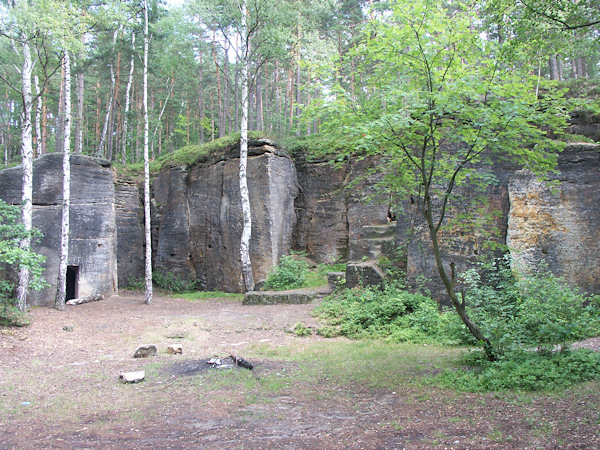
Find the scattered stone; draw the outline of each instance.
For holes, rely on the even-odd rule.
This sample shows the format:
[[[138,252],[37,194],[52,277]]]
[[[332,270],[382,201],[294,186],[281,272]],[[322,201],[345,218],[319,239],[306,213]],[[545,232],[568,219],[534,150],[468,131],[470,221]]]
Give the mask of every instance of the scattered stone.
[[[309,303],[316,299],[324,296],[330,293],[329,285],[312,289],[301,289],[282,291],[260,291],[262,292],[253,291],[247,292],[244,296],[243,305],[276,304],[304,304]]]
[[[74,327],[72,326],[65,326],[64,325],[63,330],[67,332],[72,332],[74,331]]]
[[[337,288],[339,284],[341,284],[345,282],[345,272],[328,272],[327,275],[329,288],[333,291]]]
[[[350,288],[358,286],[378,286],[383,289],[385,281],[385,275],[375,261],[367,261],[359,263],[350,263],[347,265],[346,278],[346,287]]]
[[[90,296],[79,298],[69,300],[65,303],[68,305],[77,305],[92,302],[99,301],[104,299],[104,295],[99,294],[95,294]]]
[[[119,379],[124,383],[137,383],[142,381],[145,377],[145,371],[139,371],[135,372],[126,372],[122,373],[119,375]]]
[[[180,344],[172,344],[167,347],[167,353],[172,354],[182,354],[183,352],[182,345]]]
[[[151,345],[143,345],[137,348],[134,354],[134,358],[143,358],[157,355],[157,348],[155,345],[149,344]]]

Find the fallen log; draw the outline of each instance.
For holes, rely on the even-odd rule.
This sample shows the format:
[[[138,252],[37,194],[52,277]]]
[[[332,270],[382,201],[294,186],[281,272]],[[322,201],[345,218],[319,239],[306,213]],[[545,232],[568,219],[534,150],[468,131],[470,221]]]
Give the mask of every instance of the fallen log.
[[[93,295],[69,300],[65,303],[68,305],[77,305],[91,302],[103,300],[104,296],[101,294],[95,294]]]

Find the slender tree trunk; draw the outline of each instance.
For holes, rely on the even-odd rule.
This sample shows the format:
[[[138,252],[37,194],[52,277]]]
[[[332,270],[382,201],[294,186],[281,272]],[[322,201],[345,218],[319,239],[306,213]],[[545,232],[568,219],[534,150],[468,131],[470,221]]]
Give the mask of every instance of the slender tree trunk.
[[[109,99],[107,103],[107,110],[105,116],[104,123],[102,131],[96,152],[96,156],[101,156],[104,151],[104,146],[106,138],[110,120],[112,113],[113,102],[113,98],[115,91],[115,84],[116,82],[114,70],[112,63],[110,65],[110,69],[111,87]],[[112,47],[114,51],[116,45],[116,41],[118,33],[120,28],[114,31],[113,38]],[[108,157],[110,155],[104,155]]]
[[[241,267],[245,291],[252,291],[254,288],[254,283],[250,255],[251,225],[251,213],[247,180],[248,135],[248,103],[249,91],[248,87],[249,69],[249,45],[247,33],[247,17],[246,0],[241,0],[240,8],[241,16],[241,25],[242,45],[241,52],[242,56],[241,61],[241,98],[242,102],[241,109],[240,163],[239,174],[240,191],[243,220],[243,227],[240,245],[240,249]]]
[[[215,65],[217,86],[217,92],[218,114],[218,136],[221,137],[225,136],[225,132],[223,124],[223,116],[221,78],[220,68],[217,57],[216,48],[216,30],[217,29],[213,28],[213,44],[212,51],[213,61]]]
[[[259,69],[256,73],[255,87],[256,111],[256,131],[264,131],[264,121],[262,95],[262,86],[261,73]]]
[[[437,269],[450,300],[462,321],[477,341],[482,342],[487,358],[491,361],[497,360],[498,358],[490,341],[469,318],[466,312],[464,299],[461,301],[458,297],[455,290],[456,276],[453,263],[451,263],[451,276],[448,276],[442,260],[437,231],[433,220],[432,211],[432,203],[426,181],[425,183],[424,202],[425,202],[423,212],[427,222],[435,260]]]
[[[555,55],[551,55],[549,58],[549,67],[550,79],[553,80],[558,80],[560,79],[559,75],[557,59]]]
[[[41,122],[42,120],[41,127],[41,153],[46,155],[47,151],[47,136],[48,124],[47,101],[48,86],[46,85],[44,88],[42,96],[42,113]]]
[[[277,121],[277,125],[276,127],[279,132],[281,129],[280,125],[281,121],[282,111],[281,97],[280,82],[280,71],[279,64],[278,60],[275,60],[275,100],[276,114],[275,116]]]
[[[58,111],[56,119],[55,146],[55,152],[62,152],[63,147],[64,133],[64,117],[65,115],[64,110],[65,104],[64,100],[65,92],[64,79],[65,81],[65,69],[64,54],[61,60],[61,74],[60,85],[59,98]]]
[[[77,73],[77,119],[75,132],[74,153],[82,153],[84,141],[83,140],[84,118],[84,102],[85,98],[84,83],[83,60],[84,54],[82,50],[79,55],[79,61],[80,61]],[[84,37],[82,35],[82,41],[84,41]]]
[[[136,33],[132,32],[132,52],[130,61],[130,65],[129,76],[126,89],[125,102],[125,108],[123,116],[123,125],[122,144],[122,148],[121,152],[122,156],[122,163],[126,164],[127,139],[128,127],[128,117],[130,106],[130,99],[131,89],[133,82],[134,67],[135,41],[135,34]]]
[[[586,58],[581,56],[576,59],[576,67],[577,77],[580,78],[586,78],[588,77],[586,65]]]
[[[32,91],[31,80],[33,65],[28,41],[23,39],[23,63],[21,72],[23,105],[22,121],[22,223],[25,231],[29,232],[32,228],[33,167],[32,128],[31,118],[32,104]],[[17,289],[17,304],[20,311],[25,312],[27,307],[26,301],[30,275],[29,269],[25,267],[19,268],[19,277]],[[28,236],[21,241],[20,246],[22,249],[29,250],[31,243],[31,239]]]
[[[198,52],[199,52],[198,77],[198,110],[200,122],[199,137],[200,143],[203,143],[205,141],[204,128],[204,117],[205,113],[204,108],[203,83],[202,52],[201,54],[202,50],[199,46]]]
[[[145,303],[151,306],[153,298],[152,273],[152,265],[151,228],[150,205],[149,161],[149,127],[148,104],[148,49],[149,45],[148,20],[148,0],[144,0],[144,34],[143,85],[144,140],[144,200],[145,222]]]
[[[64,85],[65,89],[64,94],[64,112],[65,116],[63,121],[64,125],[63,154],[63,191],[62,212],[61,241],[56,295],[54,303],[54,308],[61,310],[65,309],[67,263],[69,255],[69,231],[70,225],[69,221],[70,207],[70,146],[71,124],[71,81],[70,60],[69,53],[65,51],[64,60]]]
[[[115,141],[117,133],[115,131],[117,112],[118,99],[120,82],[120,69],[122,53],[119,51],[117,55],[117,61],[115,75],[114,88],[114,92],[112,95],[112,104],[110,118],[109,123],[107,149],[107,159],[111,161],[114,159],[115,153]]]
[[[42,140],[41,123],[42,109],[43,105],[42,94],[39,87],[39,79],[36,74],[34,77],[34,84],[37,97],[38,96],[37,100],[36,115],[35,119],[36,139],[36,157],[40,157],[43,153]]]

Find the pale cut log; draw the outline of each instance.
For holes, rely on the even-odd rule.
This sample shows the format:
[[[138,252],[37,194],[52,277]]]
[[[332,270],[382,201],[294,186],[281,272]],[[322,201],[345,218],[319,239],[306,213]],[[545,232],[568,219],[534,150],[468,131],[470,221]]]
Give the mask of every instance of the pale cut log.
[[[69,300],[65,303],[68,305],[77,305],[91,302],[103,300],[104,296],[101,294],[95,294],[93,295]]]

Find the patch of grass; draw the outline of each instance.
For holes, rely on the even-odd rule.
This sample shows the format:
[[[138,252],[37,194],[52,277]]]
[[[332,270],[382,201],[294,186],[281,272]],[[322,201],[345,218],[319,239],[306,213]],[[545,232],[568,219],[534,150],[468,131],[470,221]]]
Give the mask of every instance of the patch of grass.
[[[176,294],[170,295],[171,297],[176,298],[180,298],[185,299],[192,302],[197,301],[202,301],[210,299],[216,299],[239,300],[243,300],[244,294],[240,293],[228,293],[220,291],[194,291],[192,292],[184,292]]]
[[[424,346],[409,344],[396,344],[377,341],[358,341],[346,342],[328,341],[303,345],[280,347],[254,347],[252,351],[256,354],[274,358],[300,362],[303,370],[294,374],[294,380],[317,383],[324,377],[334,384],[341,385],[356,383],[371,387],[395,390],[402,386],[419,384],[420,376],[435,370],[442,370],[449,367],[456,358],[457,350],[434,346]]]
[[[152,175],[155,175],[165,168],[183,166],[191,166],[195,164],[207,161],[226,151],[239,143],[240,137],[240,133],[236,133],[201,145],[187,145],[171,153],[165,154],[150,162],[150,171]],[[115,165],[115,169],[121,174],[133,176],[143,173],[143,164]],[[265,133],[250,131],[248,135],[249,140],[253,140],[267,138]]]
[[[479,352],[472,352],[461,360],[458,367],[431,378],[425,382],[460,391],[477,392],[493,392],[509,390],[524,391],[552,391],[561,390],[584,381],[600,379],[600,354],[589,350],[581,349],[575,351],[546,354],[531,352],[512,353],[506,357],[496,362],[490,362]]]

